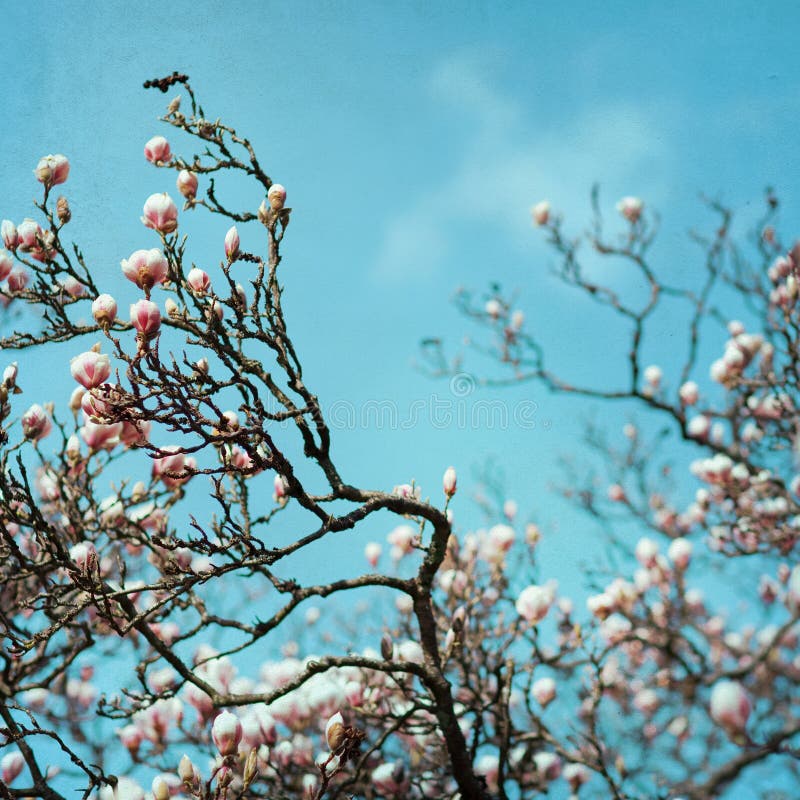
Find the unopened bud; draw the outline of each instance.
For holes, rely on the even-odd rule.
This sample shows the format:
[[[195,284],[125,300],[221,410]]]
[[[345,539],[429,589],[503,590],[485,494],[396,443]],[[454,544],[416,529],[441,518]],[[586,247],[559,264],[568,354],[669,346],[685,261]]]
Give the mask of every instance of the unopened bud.
[[[251,748],[244,765],[243,776],[245,786],[247,786],[253,782],[258,775],[257,756],[257,748]]]
[[[165,309],[169,317],[177,317],[180,313],[179,308],[177,304],[173,299],[168,297],[165,301]]]
[[[157,776],[153,779],[152,786],[152,791],[154,800],[169,800],[170,796],[170,792],[169,787],[165,780],[159,776]]]
[[[181,102],[181,97],[182,96],[178,95],[171,100],[168,106],[168,113],[173,114],[177,112],[180,108]]]
[[[346,736],[342,714],[338,712],[328,720],[325,732],[327,742],[330,750],[334,752],[339,749],[344,742]]]
[[[281,184],[273,184],[270,188],[268,192],[267,198],[273,210],[278,211],[282,210],[284,208],[286,197],[286,190]]]
[[[178,771],[178,775],[183,782],[189,784],[193,783],[194,773],[194,767],[188,755],[184,754],[179,762]]]
[[[381,654],[384,660],[388,661],[392,660],[393,654],[393,644],[391,636],[387,633],[384,633],[381,640]]]
[[[56,212],[59,220],[63,225],[69,222],[71,218],[71,213],[67,199],[63,196],[58,196],[56,204]]]

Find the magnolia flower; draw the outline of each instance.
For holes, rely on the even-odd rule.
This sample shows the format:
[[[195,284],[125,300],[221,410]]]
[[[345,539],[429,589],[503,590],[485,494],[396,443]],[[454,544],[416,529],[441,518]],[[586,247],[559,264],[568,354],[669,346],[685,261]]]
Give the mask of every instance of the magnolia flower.
[[[343,743],[345,738],[345,734],[344,721],[341,713],[337,712],[327,722],[325,730],[325,736],[329,749],[334,752],[339,749]]]
[[[242,737],[242,726],[237,716],[227,711],[224,711],[216,717],[212,726],[212,738],[221,756],[235,755]]]
[[[5,247],[12,251],[16,250],[18,242],[18,235],[16,227],[12,221],[5,219],[0,225],[0,236]]]
[[[130,310],[131,323],[140,335],[146,339],[153,337],[158,333],[161,323],[161,315],[157,305],[150,300],[142,299],[131,305]]]
[[[97,562],[97,553],[94,544],[88,541],[84,541],[77,544],[70,548],[69,553],[70,559],[77,565],[80,570],[85,572],[89,570],[93,564]]]
[[[457,485],[457,477],[455,469],[453,467],[449,467],[445,472],[443,478],[443,487],[446,497],[451,498],[456,493]]]
[[[280,184],[273,184],[269,189],[267,197],[270,205],[274,211],[281,211],[284,207],[287,194],[286,189]]]
[[[238,258],[240,243],[240,238],[236,226],[232,226],[226,234],[224,241],[225,256],[230,264]]]
[[[39,162],[34,172],[37,180],[49,188],[56,185],[63,183],[67,180],[70,168],[68,160],[65,156],[59,154],[45,156]]]
[[[515,606],[518,614],[532,624],[535,624],[542,620],[546,615],[554,599],[554,592],[552,586],[546,586],[530,585],[521,592],[517,599]]]
[[[185,169],[180,171],[176,180],[176,186],[181,195],[188,200],[193,200],[196,195],[198,187],[198,177],[193,173]]]
[[[12,271],[14,263],[10,255],[5,251],[0,251],[0,280],[4,280]]]
[[[121,267],[125,277],[147,292],[155,285],[163,282],[167,276],[168,268],[168,262],[162,251],[156,248],[138,250],[132,253],[130,257],[121,261]]]
[[[186,283],[195,295],[202,295],[206,293],[210,290],[211,286],[210,276],[203,270],[196,267],[191,269],[186,278]]]
[[[71,359],[70,366],[72,377],[86,389],[95,388],[107,380],[110,375],[111,367],[109,356],[90,350]]]
[[[380,544],[376,542],[369,542],[365,547],[364,555],[367,561],[372,568],[376,567],[379,561],[382,552],[382,548]]]
[[[616,206],[617,211],[626,219],[633,224],[638,221],[644,208],[644,203],[640,198],[631,196],[626,196],[619,201]]]
[[[544,708],[556,697],[556,685],[555,680],[551,677],[544,677],[536,680],[531,688],[531,693],[535,700]]]
[[[162,234],[168,234],[174,232],[178,226],[177,219],[177,207],[173,201],[167,193],[157,193],[149,196],[146,201],[143,208],[143,216],[141,220],[146,227],[153,229]]]
[[[23,415],[21,421],[23,432],[26,438],[36,441],[47,436],[52,429],[52,424],[49,417],[40,404],[33,404]]]
[[[551,205],[549,201],[544,200],[531,207],[531,214],[533,223],[537,226],[546,226],[550,217]]]
[[[158,135],[151,138],[144,146],[144,155],[148,162],[156,164],[169,162],[172,154],[169,143],[165,137]]]
[[[25,764],[24,758],[20,752],[15,750],[4,755],[0,761],[0,772],[4,784],[9,785],[20,775],[24,768]]]
[[[111,295],[107,294],[101,294],[92,302],[92,314],[95,320],[102,328],[107,329],[115,321],[117,314],[117,303]]]
[[[722,680],[715,684],[711,692],[710,711],[712,719],[731,733],[740,733],[744,731],[751,711],[751,703],[745,691],[739,682],[729,680]]]

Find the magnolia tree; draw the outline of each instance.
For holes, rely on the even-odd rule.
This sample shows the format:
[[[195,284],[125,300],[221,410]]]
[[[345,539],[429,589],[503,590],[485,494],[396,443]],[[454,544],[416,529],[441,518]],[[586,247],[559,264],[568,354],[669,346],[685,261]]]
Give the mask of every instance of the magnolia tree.
[[[727,216],[707,249],[707,280],[698,294],[659,281],[647,259],[654,232],[639,202],[623,201],[628,229],[620,245],[604,241],[599,214],[590,240],[599,252],[631,260],[651,289],[642,308],[586,278],[559,221],[542,205],[535,212],[564,261],[559,275],[624,316],[633,327],[629,384],[619,389],[579,388],[551,374],[522,317],[499,294],[479,308],[464,294],[460,305],[497,336],[488,347],[515,380],[537,378],[556,390],[634,399],[667,416],[703,455],[691,468],[703,486],[686,509],[651,488],[643,437],[631,428],[627,448],[612,454],[608,508],[575,485],[573,490],[598,518],[621,508],[649,533],[634,543],[636,560],[583,603],[572,602],[538,567],[539,529],[518,523],[510,503],[484,530],[455,529],[449,510],[458,486],[454,469],[445,468],[442,487],[425,495],[414,483],[376,489],[351,486],[332,457],[331,434],[315,392],[306,381],[282,306],[281,246],[290,218],[286,190],[263,169],[249,140],[203,112],[185,76],[176,74],[145,85],[177,93],[162,120],[195,156],[178,155],[163,135],[148,140],[143,153],[153,167],[172,172],[183,209],[165,191],[144,201],[141,249],[118,254],[137,299],[123,315],[97,269],[67,237],[71,211],[63,189],[70,163],[61,155],[43,157],[34,173],[43,190],[32,219],[2,222],[1,294],[17,329],[1,340],[5,351],[31,349],[5,368],[0,388],[2,556],[0,711],[3,797],[155,798],[446,798],[511,800],[530,797],[709,798],[746,782],[755,765],[767,761],[787,784],[800,730],[796,692],[800,569],[795,568],[799,479],[794,478],[796,376],[795,258],[767,228],[759,245],[767,268],[722,264],[729,247]],[[642,369],[638,348],[648,319],[664,295],[681,297],[692,309],[689,356],[676,391],[655,367]],[[730,322],[731,339],[711,375],[724,388],[713,405],[690,378],[698,367],[701,322],[720,315],[709,299],[720,281],[746,295],[760,330]],[[699,549],[725,565],[752,560],[761,576],[742,585],[762,612],[756,624],[728,616],[702,596],[707,573],[695,569]],[[70,396],[26,398],[23,389],[36,347],[60,348],[76,386]],[[384,528],[387,540],[330,563],[324,583],[308,580],[308,565],[332,538],[342,550],[365,523]],[[188,229],[197,214],[216,214],[233,224],[218,249],[194,267]],[[258,187],[261,206],[240,210],[222,195],[231,173],[241,173]],[[363,596],[384,612],[349,628],[350,608]],[[339,634],[313,628],[324,605],[339,610]]]

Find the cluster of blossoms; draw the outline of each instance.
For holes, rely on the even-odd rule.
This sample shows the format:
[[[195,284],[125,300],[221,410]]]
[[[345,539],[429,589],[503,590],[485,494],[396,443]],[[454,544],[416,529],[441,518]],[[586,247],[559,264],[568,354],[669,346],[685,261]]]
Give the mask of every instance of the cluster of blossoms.
[[[500,797],[715,797],[738,774],[770,756],[790,755],[800,727],[791,697],[800,678],[800,566],[796,564],[798,509],[795,350],[796,251],[779,248],[774,233],[762,240],[770,262],[757,289],[764,331],[734,321],[706,392],[685,368],[675,396],[669,367],[641,362],[636,330],[629,388],[594,396],[627,398],[670,416],[688,445],[703,454],[690,465],[697,492],[688,504],[668,499],[664,467],[654,487],[642,430],[629,423],[621,453],[600,440],[608,468],[603,480],[569,491],[596,518],[645,527],[614,572],[592,571],[593,591],[584,601],[543,572],[542,550],[558,546],[508,498],[482,503],[488,521],[478,529],[463,529],[453,508],[465,509],[455,468],[448,467],[432,500],[413,482],[371,491],[348,484],[331,455],[331,435],[316,396],[307,386],[282,307],[280,245],[290,218],[285,189],[264,173],[249,142],[224,124],[203,118],[185,77],[175,74],[157,85],[185,84],[191,112],[175,97],[163,121],[203,143],[204,155],[185,160],[162,135],[147,141],[143,155],[155,168],[174,170],[185,212],[205,210],[226,218],[215,266],[190,264],[175,202],[164,191],[146,199],[142,220],[157,246],[135,250],[121,262],[122,275],[137,289],[128,320],[119,319],[117,300],[98,286],[80,251],[61,241],[71,213],[64,197],[48,206],[51,188],[66,182],[70,165],[62,155],[43,158],[35,172],[43,187],[42,222],[2,223],[1,298],[36,308],[44,328],[4,339],[8,348],[68,341],[73,389],[65,419],[49,401],[19,410],[20,369],[11,363],[0,381],[0,632],[4,639],[2,781],[18,795],[56,800],[77,787],[104,800],[236,800],[247,797],[490,800]],[[476,306],[461,292],[461,307],[498,337],[492,353],[517,376],[541,379],[554,391],[593,391],[553,376],[521,311],[496,290]],[[642,200],[626,196],[617,205],[624,230],[616,246],[594,225],[594,251],[630,259],[650,285],[651,304],[663,293],[646,261],[653,224]],[[585,278],[559,218],[543,201],[531,213],[565,261],[562,277],[643,326],[648,314]],[[756,606],[734,615],[709,583],[709,562],[747,564],[750,556],[759,573],[749,585]],[[297,553],[324,563],[364,520],[385,530],[335,576],[332,558],[320,584],[301,574]],[[256,179],[265,195],[258,209],[232,210],[212,185],[203,197],[199,181],[230,169]],[[32,745],[44,734],[59,742],[70,771],[48,765]],[[265,259],[242,248],[249,221],[266,230]]]

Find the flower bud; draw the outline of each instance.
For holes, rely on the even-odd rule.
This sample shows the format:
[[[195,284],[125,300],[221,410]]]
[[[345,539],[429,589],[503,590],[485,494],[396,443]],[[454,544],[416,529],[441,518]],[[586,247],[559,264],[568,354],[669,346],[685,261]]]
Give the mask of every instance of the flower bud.
[[[169,786],[163,778],[157,775],[152,782],[152,793],[155,800],[170,800],[170,791]]]
[[[534,682],[531,689],[531,693],[535,700],[544,708],[552,702],[556,695],[556,685],[555,680],[551,677],[544,677]]]
[[[381,639],[380,648],[383,659],[387,661],[391,661],[393,657],[393,644],[392,639],[389,633],[384,633]]]
[[[216,717],[212,726],[212,738],[221,756],[235,755],[242,737],[243,732],[241,723],[237,716],[227,711],[224,711]]]
[[[258,218],[261,223],[266,226],[270,220],[270,210],[266,202],[267,201],[263,199],[258,209]]]
[[[626,219],[632,223],[636,223],[640,217],[644,207],[643,201],[639,198],[630,196],[626,196],[619,201],[616,206],[617,211]]]
[[[453,497],[456,492],[457,486],[457,475],[454,467],[449,467],[445,472],[443,478],[443,486],[444,492],[447,498]]]
[[[45,156],[39,162],[34,172],[37,180],[48,188],[66,182],[70,168],[68,160],[65,156],[59,154]]]
[[[143,207],[143,216],[141,220],[145,226],[165,235],[174,232],[178,226],[177,217],[178,212],[175,204],[167,193],[155,193],[148,197]]]
[[[188,200],[192,200],[196,197],[198,186],[198,179],[195,174],[187,170],[181,170],[176,180],[176,186],[181,195]]]
[[[369,542],[365,547],[364,553],[367,561],[372,568],[376,567],[381,556],[382,548],[380,544],[376,542]]]
[[[159,331],[161,323],[161,315],[157,305],[150,300],[142,299],[131,305],[130,310],[131,323],[140,335],[146,340],[151,338],[156,335]]]
[[[109,356],[105,354],[99,354],[90,350],[71,359],[70,366],[72,377],[86,389],[91,389],[98,386],[107,380],[110,375],[111,367]]]
[[[154,285],[162,283],[167,276],[168,268],[168,262],[162,251],[156,248],[148,250],[138,250],[132,253],[130,257],[121,261],[121,266],[124,276],[148,293]]]
[[[329,749],[334,752],[339,749],[344,742],[346,736],[345,731],[342,714],[338,712],[328,720],[326,725],[325,734],[326,739]]]
[[[0,771],[2,778],[2,782],[7,786],[11,784],[23,771],[25,764],[24,758],[20,752],[15,750],[4,755],[0,761]]]
[[[174,317],[179,316],[180,312],[179,307],[175,301],[169,297],[164,302],[165,309],[169,317]]]
[[[94,544],[88,541],[84,541],[73,546],[69,551],[69,557],[77,566],[83,572],[88,572],[92,570],[97,561],[97,553]]]
[[[59,220],[62,224],[67,224],[71,219],[71,211],[67,199],[63,196],[58,196],[56,204],[56,213]]]
[[[169,143],[165,137],[158,135],[151,138],[144,146],[144,154],[147,161],[154,164],[165,163],[171,159],[171,151]]]
[[[731,733],[740,733],[744,732],[751,710],[751,703],[743,687],[737,682],[729,680],[722,680],[715,684],[711,692],[710,711],[712,719]]]
[[[211,287],[211,282],[209,276],[204,270],[194,267],[188,274],[186,278],[186,282],[188,286],[195,295],[201,296],[207,293]]]
[[[0,226],[0,236],[2,237],[3,245],[13,252],[16,248],[18,243],[18,236],[17,229],[13,222],[9,220],[3,220]]]
[[[273,184],[269,189],[267,197],[270,205],[274,211],[281,211],[284,207],[287,193],[285,188],[279,184]]]
[[[180,760],[178,768],[178,777],[185,783],[191,784],[193,782],[194,774],[194,767],[188,755],[184,754]]]
[[[25,438],[36,441],[47,436],[51,431],[52,425],[48,416],[40,404],[33,404],[23,415],[21,421],[23,431]]]
[[[100,327],[106,330],[112,325],[116,318],[117,314],[117,303],[111,295],[107,294],[101,294],[92,302],[92,315]]]
[[[257,761],[258,751],[254,746],[248,754],[243,771],[243,778],[245,786],[247,786],[253,782],[258,775],[258,765]]]
[[[233,262],[238,258],[240,243],[240,238],[236,226],[232,226],[226,234],[224,242],[225,253],[229,264]]]
[[[531,212],[532,220],[535,225],[540,227],[545,226],[549,222],[551,206],[549,201],[543,200],[532,207]]]
[[[14,262],[8,252],[4,251],[0,251],[0,280],[4,280],[12,271]]]

